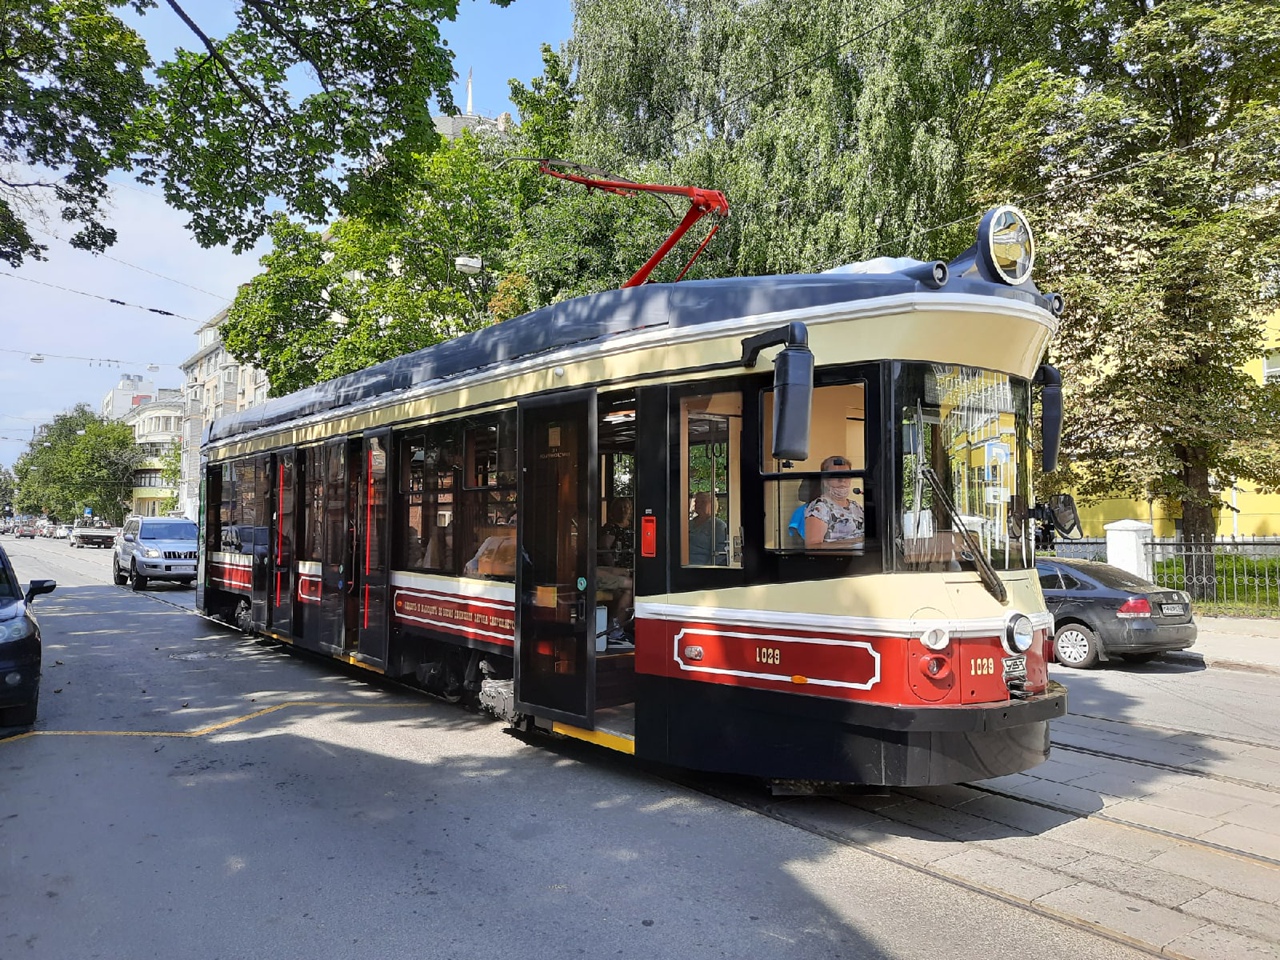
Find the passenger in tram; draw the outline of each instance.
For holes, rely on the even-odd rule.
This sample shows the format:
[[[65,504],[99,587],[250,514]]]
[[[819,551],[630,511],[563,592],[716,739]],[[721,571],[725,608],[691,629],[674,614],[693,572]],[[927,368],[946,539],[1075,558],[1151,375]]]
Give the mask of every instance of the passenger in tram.
[[[492,577],[510,578],[515,576],[516,550],[516,514],[512,513],[506,525],[501,527],[497,533],[486,538],[473,557],[464,567],[464,576],[481,578]]]
[[[854,489],[854,477],[829,477],[823,476],[821,483],[821,494],[805,507],[803,530],[806,549],[845,549],[863,544],[865,538],[865,518],[862,506],[850,497],[862,491]],[[823,472],[853,469],[850,461],[839,455],[826,458],[820,467]]]
[[[609,594],[607,601],[609,613],[609,639],[616,642],[621,639],[634,618],[634,531],[631,525],[633,508],[631,498],[622,497],[610,501],[607,521],[601,529],[598,540],[597,588]]]
[[[693,515],[689,530],[689,565],[728,565],[727,547],[728,537],[727,523],[716,515],[717,503],[715,493],[701,490],[693,495]]]

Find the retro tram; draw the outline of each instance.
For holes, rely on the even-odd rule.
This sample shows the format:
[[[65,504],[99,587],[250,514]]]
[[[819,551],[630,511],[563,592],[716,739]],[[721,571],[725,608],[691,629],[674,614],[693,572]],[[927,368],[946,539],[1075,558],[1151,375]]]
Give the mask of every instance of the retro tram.
[[[961,782],[1027,769],[1048,757],[1050,720],[1065,714],[1066,691],[1048,678],[1045,654],[1052,627],[1033,569],[1032,389],[1042,389],[1044,463],[1052,468],[1060,421],[1059,377],[1041,362],[1063,303],[1031,284],[1032,236],[1019,211],[1005,206],[983,217],[976,246],[950,264],[887,259],[816,274],[643,284],[573,299],[214,421],[205,435],[198,608],[248,630],[453,698],[481,704],[519,729],[573,737],[670,765],[787,781],[893,786]]]

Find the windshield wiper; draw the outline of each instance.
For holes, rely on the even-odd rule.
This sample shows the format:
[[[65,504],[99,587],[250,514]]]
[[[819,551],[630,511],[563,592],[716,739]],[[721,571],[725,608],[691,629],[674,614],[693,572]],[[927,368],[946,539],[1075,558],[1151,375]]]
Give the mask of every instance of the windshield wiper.
[[[955,529],[960,535],[976,567],[983,583],[996,600],[1002,604],[1007,603],[1008,595],[1005,585],[987,559],[981,547],[970,530],[966,527],[933,468],[923,467],[918,471],[929,483],[937,499],[942,505]]]

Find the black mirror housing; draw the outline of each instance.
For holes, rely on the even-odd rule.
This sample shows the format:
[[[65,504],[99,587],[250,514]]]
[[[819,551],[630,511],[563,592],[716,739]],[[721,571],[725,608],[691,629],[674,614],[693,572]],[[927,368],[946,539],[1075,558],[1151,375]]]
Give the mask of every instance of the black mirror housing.
[[[35,596],[50,593],[54,591],[56,587],[56,581],[49,579],[31,580],[24,598],[26,603],[30,604],[33,600]]]

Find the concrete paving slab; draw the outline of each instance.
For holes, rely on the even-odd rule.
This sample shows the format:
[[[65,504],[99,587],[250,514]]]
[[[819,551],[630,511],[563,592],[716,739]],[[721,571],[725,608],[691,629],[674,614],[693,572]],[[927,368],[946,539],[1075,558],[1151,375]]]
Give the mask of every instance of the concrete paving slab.
[[[1095,791],[1107,797],[1123,800],[1138,800],[1185,782],[1185,776],[1170,774],[1131,765],[1128,773],[1105,772],[1092,774],[1073,781],[1071,785],[1082,789]]]
[[[1264,834],[1280,836],[1280,802],[1271,805],[1255,804],[1247,804],[1229,809],[1218,817],[1228,823],[1259,831]]]
[[[1275,960],[1280,954],[1275,944],[1264,942],[1216,925],[1211,924],[1189,934],[1179,937],[1166,945],[1165,951],[1175,956],[1187,957],[1191,960]]]
[[[1181,906],[1183,912],[1229,927],[1266,941],[1280,944],[1280,911],[1276,910],[1274,905],[1213,889]]]
[[[1174,849],[1158,856],[1149,863],[1152,868],[1165,870],[1202,882],[1211,887],[1246,898],[1280,905],[1280,873],[1276,868],[1246,861],[1228,854],[1188,845],[1180,845]]]
[[[1088,819],[1078,819],[1056,829],[1049,835],[1052,839],[1068,843],[1094,853],[1101,853],[1136,863],[1147,863],[1161,854],[1177,848],[1180,844],[1178,840],[1126,825]]]
[[[1001,787],[1002,792],[1010,793],[1017,796],[1052,804],[1077,813],[1093,813],[1102,810],[1106,805],[1103,798],[1096,792],[1032,777],[1027,777],[1018,783],[1016,787]]]
[[[982,794],[957,809],[970,814],[996,821],[1030,834],[1040,834],[1077,820],[1077,815],[1060,812],[1006,797],[988,794]]]
[[[931,864],[938,860],[961,853],[967,848],[965,843],[944,838],[934,833],[905,824],[895,823],[882,825],[879,829],[875,827],[855,829],[848,834],[850,839],[869,849],[917,864]]]
[[[1118,931],[1137,940],[1159,947],[1202,928],[1206,924],[1198,918],[1186,916],[1178,911],[1087,882],[1082,882],[1049,893],[1035,901],[1039,905],[1047,906]]]
[[[977,847],[1000,855],[1018,859],[1039,866],[1053,870],[1061,869],[1067,865],[1085,858],[1089,853],[1079,847],[1053,839],[1048,835],[994,840],[975,841]]]
[[[1234,824],[1227,824],[1200,836],[1204,841],[1273,860],[1280,864],[1280,835],[1260,831],[1250,827],[1245,827]],[[1280,874],[1276,882],[1280,885]]]
[[[1273,763],[1234,756],[1202,760],[1190,765],[1188,769],[1223,777],[1230,777],[1269,787],[1280,788],[1280,763]]]
[[[1251,803],[1255,803],[1265,806],[1277,804],[1277,796],[1276,792],[1227,781],[1205,779],[1196,782],[1196,787],[1214,795],[1241,799]]]
[[[967,803],[978,797],[985,796],[982,792],[966,785],[941,785],[939,786],[910,788],[900,791],[903,795],[913,799],[926,801],[943,807],[954,808]]]
[[[1182,812],[1215,819],[1230,820],[1225,814],[1251,806],[1248,802],[1240,798],[1212,792],[1198,787],[1186,786],[1176,786],[1153,794],[1146,798],[1148,802]],[[1274,820],[1275,814],[1273,810],[1272,815]]]
[[[962,853],[936,861],[933,867],[955,877],[989,888],[995,889],[1029,903],[1044,895],[1075,883],[1075,878],[985,850],[972,849]]]
[[[1171,908],[1175,908],[1206,893],[1210,888],[1204,883],[1105,854],[1096,854],[1063,867],[1063,872],[1106,888]]]
[[[1186,837],[1198,837],[1222,825],[1221,821],[1211,818],[1182,812],[1141,800],[1133,800],[1112,806],[1107,809],[1107,816],[1123,821],[1151,827]]]
[[[881,811],[888,817],[896,822],[911,825],[939,836],[960,840],[993,839],[1023,834],[1023,832],[1004,824],[975,816],[960,809],[941,808],[923,801],[912,802]]]

